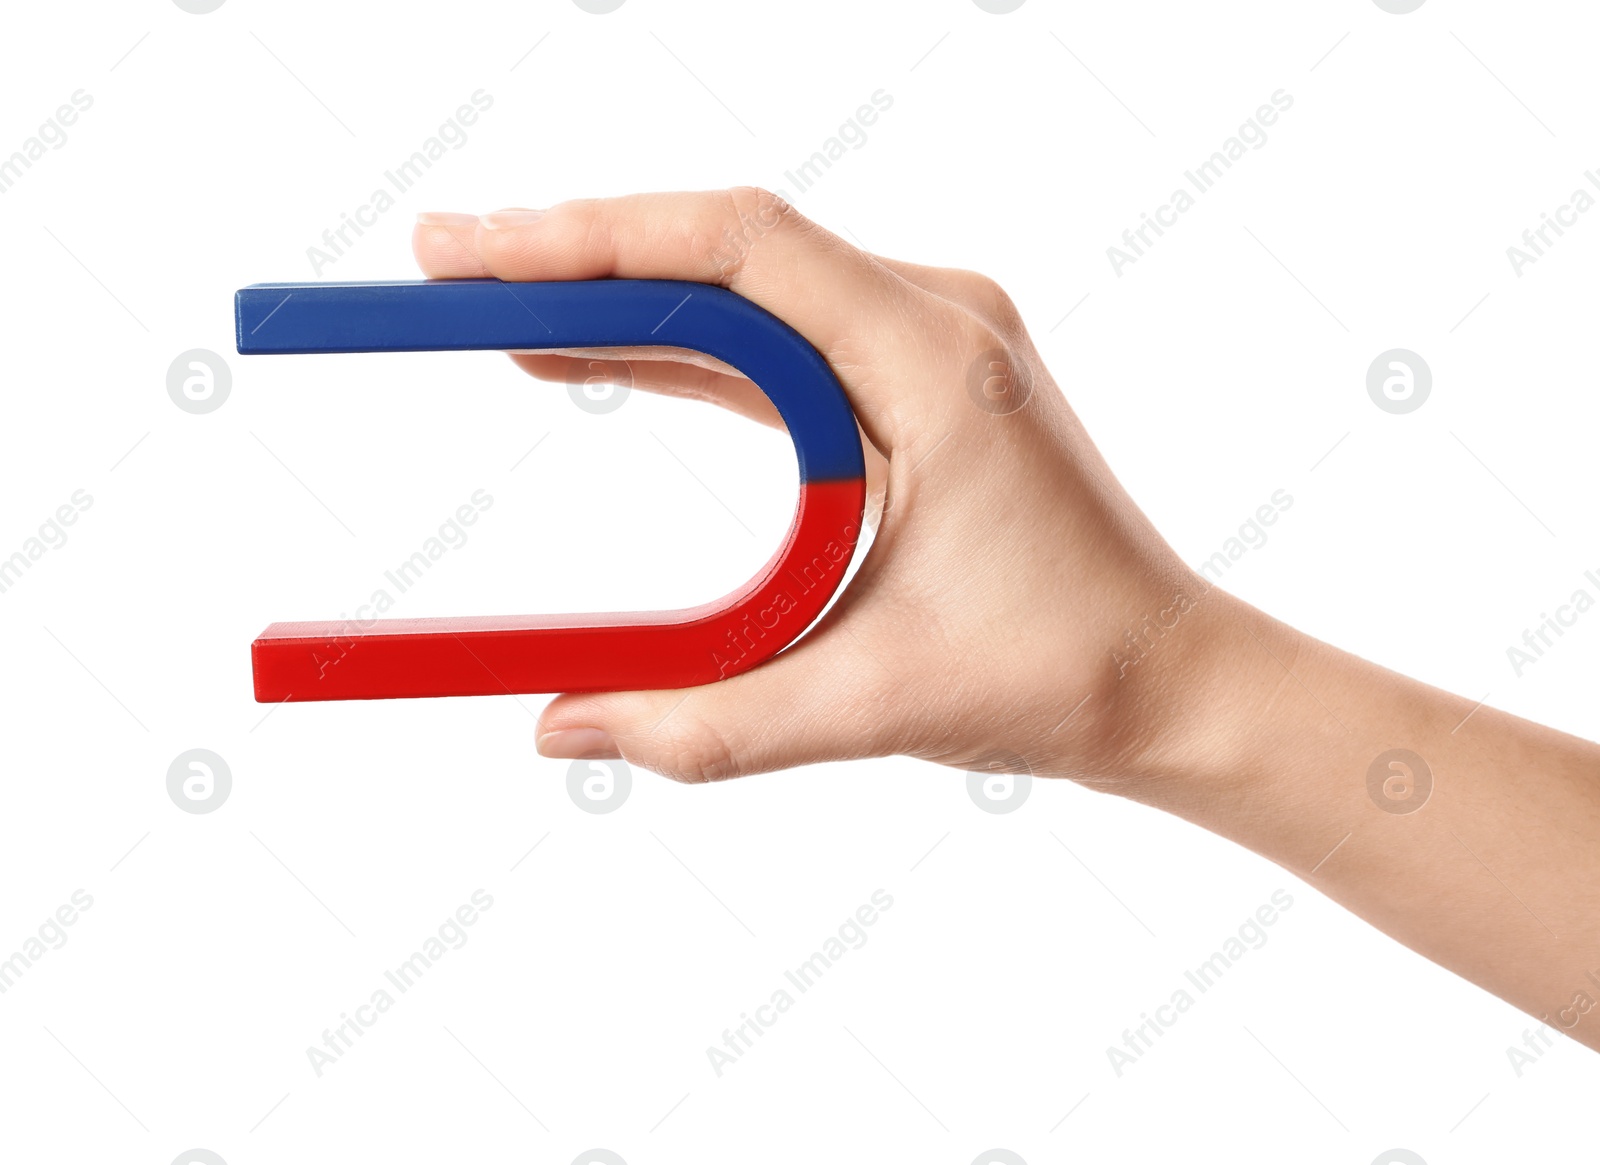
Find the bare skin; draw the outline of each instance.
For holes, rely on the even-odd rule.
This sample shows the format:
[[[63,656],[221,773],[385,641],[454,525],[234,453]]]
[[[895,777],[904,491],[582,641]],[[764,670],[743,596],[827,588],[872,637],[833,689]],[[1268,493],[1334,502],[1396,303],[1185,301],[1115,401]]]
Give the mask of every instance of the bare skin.
[[[894,261],[860,251],[761,190],[570,201],[546,210],[420,216],[413,248],[428,277],[553,280],[607,277],[676,278],[724,285],[782,317],[810,340],[838,371],[861,422],[877,535],[852,584],[806,638],[762,668],[700,690],[558,696],[542,713],[538,749],[550,757],[621,757],[681,781],[716,780],[831,760],[905,754],[962,769],[1009,766],[1072,780],[1177,814],[1274,860],[1404,944],[1600,1051],[1600,747],[1409,679],[1304,635],[1207,583],[1182,563],[1114,478],[1041,361],[1008,297],[985,276]],[[767,399],[735,370],[682,350],[516,353],[530,374],[561,381],[578,361],[628,359],[636,387],[717,403],[766,424],[780,423]]]

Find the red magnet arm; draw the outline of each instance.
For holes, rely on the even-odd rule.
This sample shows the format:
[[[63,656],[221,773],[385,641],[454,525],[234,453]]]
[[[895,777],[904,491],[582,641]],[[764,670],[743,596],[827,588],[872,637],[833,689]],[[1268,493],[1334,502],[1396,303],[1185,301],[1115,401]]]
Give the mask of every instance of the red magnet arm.
[[[748,670],[786,647],[820,614],[842,578],[858,539],[865,485],[858,479],[803,485],[793,521],[782,548],[752,581],[720,601],[676,612],[577,616],[458,617],[382,620],[360,627],[337,622],[272,624],[252,644],[256,699],[263,702],[669,688],[703,685]]]

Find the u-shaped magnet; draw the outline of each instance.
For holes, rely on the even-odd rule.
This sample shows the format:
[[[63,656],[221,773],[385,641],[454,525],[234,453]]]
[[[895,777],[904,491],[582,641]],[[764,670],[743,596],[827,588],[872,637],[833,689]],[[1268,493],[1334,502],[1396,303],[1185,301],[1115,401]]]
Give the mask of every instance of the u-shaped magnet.
[[[795,445],[800,475],[799,497],[791,526],[779,550],[753,579],[719,601],[672,612],[391,619],[354,626],[345,622],[276,623],[252,643],[255,697],[267,702],[653,689],[696,686],[739,674],[772,657],[798,637],[822,611],[842,581],[861,531],[865,492],[859,431],[845,393],[827,362],[798,332],[759,306],[719,286],[668,280],[608,280],[518,283],[487,280],[258,284],[236,292],[237,348],[241,354],[335,353],[668,346],[697,350],[726,362],[750,378],[775,404]]]

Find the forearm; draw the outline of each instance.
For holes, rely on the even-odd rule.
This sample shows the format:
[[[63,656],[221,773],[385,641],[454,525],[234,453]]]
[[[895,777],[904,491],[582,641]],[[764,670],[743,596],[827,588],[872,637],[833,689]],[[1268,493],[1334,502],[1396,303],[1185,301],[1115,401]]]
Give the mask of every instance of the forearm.
[[[1143,679],[1164,685],[1175,729],[1166,743],[1149,746],[1146,776],[1127,783],[1130,795],[1202,825],[1279,863],[1401,942],[1597,1050],[1600,1039],[1600,747],[1411,680],[1299,633],[1215,590],[1198,605],[1164,666]],[[1391,754],[1404,749],[1422,761]]]

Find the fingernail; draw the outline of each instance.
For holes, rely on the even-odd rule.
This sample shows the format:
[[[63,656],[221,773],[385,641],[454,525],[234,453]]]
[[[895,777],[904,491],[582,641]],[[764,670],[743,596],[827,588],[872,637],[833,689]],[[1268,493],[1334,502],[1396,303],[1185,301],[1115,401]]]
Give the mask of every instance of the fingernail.
[[[417,215],[417,224],[424,226],[457,227],[475,226],[479,220],[477,215],[444,212],[422,212]]]
[[[501,229],[515,229],[531,225],[539,221],[546,212],[542,210],[505,210],[482,215],[479,220],[486,229],[494,230]]]
[[[611,736],[603,730],[592,728],[572,728],[546,733],[537,739],[536,746],[540,754],[549,758],[572,759],[620,759],[620,754]]]

